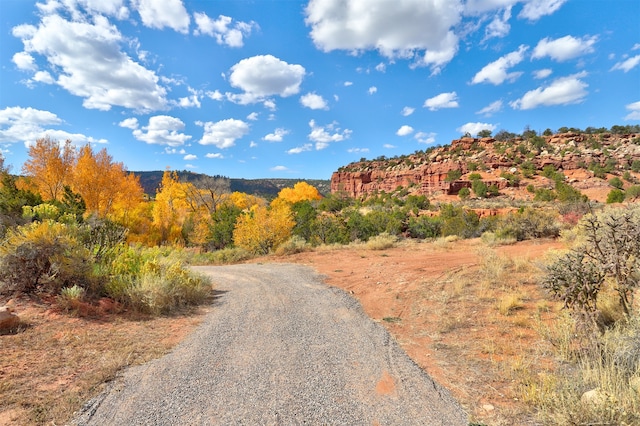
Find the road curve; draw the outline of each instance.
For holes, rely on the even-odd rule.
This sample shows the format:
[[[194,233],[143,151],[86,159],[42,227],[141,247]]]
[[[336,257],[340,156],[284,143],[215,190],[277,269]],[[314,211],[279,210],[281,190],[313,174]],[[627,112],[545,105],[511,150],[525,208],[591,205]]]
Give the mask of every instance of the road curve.
[[[436,383],[403,352],[385,329],[368,318],[357,301],[341,290],[327,286],[313,270],[304,266],[283,264],[249,264],[217,267],[193,268],[212,277],[219,293],[213,310],[199,327],[168,355],[140,366],[130,368],[103,393],[87,403],[72,423],[78,425],[315,425],[468,425],[467,415],[447,391]]]

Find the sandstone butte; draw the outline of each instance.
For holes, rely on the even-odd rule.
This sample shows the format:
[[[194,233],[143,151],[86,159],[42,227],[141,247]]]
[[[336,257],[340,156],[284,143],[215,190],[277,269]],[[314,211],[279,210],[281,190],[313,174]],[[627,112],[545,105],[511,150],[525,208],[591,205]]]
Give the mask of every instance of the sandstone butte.
[[[633,162],[640,160],[640,134],[629,134],[623,135],[607,133],[594,134],[572,133],[561,133],[527,140],[519,137],[506,141],[498,141],[493,138],[480,138],[464,137],[453,141],[448,145],[405,156],[378,160],[354,162],[333,173],[331,180],[331,193],[340,193],[357,198],[380,192],[392,193],[400,187],[408,189],[411,194],[431,196],[435,194],[456,195],[462,187],[471,187],[471,182],[464,176],[473,171],[471,165],[480,165],[479,169],[492,170],[492,174],[482,174],[483,182],[495,185],[501,190],[508,186],[507,179],[499,177],[499,172],[516,172],[521,170],[522,163],[526,161],[532,162],[536,170],[542,170],[545,166],[553,165],[557,171],[586,169],[587,165],[597,163],[603,167],[615,160],[615,173],[630,169]],[[459,180],[447,181],[447,172],[458,169],[462,175]]]

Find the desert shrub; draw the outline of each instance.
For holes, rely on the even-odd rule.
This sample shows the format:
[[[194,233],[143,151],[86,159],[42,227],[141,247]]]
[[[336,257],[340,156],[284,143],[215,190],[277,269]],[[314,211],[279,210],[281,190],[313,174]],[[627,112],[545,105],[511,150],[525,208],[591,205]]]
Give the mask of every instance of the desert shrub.
[[[313,235],[312,244],[314,245],[329,244],[346,244],[350,241],[349,237],[349,233],[345,220],[342,215],[326,214],[320,214],[314,223],[313,228]]]
[[[449,170],[445,179],[446,182],[452,182],[458,180],[462,175],[462,171],[458,169],[452,169],[454,170]]]
[[[552,201],[556,199],[557,195],[554,191],[546,188],[540,188],[535,190],[534,202],[535,201],[541,201],[545,202],[548,201]]]
[[[481,237],[481,241],[485,244],[491,247],[501,245],[510,245],[516,243],[517,241],[516,239],[508,235],[502,235],[498,236],[495,232],[488,231],[482,233]]]
[[[44,291],[56,294],[64,287],[76,284],[83,286],[90,286],[92,279],[91,256],[89,252],[80,242],[77,237],[78,231],[76,226],[59,223],[49,220],[41,222],[36,222],[9,230],[3,243],[0,247],[0,293],[32,293],[40,291]]]
[[[478,179],[474,179],[472,182],[472,189],[475,195],[480,198],[485,198],[487,195],[488,188],[486,184],[482,180]]]
[[[579,190],[561,180],[557,180],[555,183],[555,191],[558,201],[565,203],[584,203],[588,201],[588,197],[580,192]]]
[[[638,172],[640,172],[640,160],[634,160],[631,165],[631,170],[637,173]]]
[[[462,200],[465,200],[469,198],[471,193],[470,189],[466,187],[464,187],[459,190],[458,195]]]
[[[60,294],[57,298],[58,304],[65,310],[73,310],[77,309],[84,298],[86,293],[85,289],[77,285],[72,285],[74,286],[62,288]]]
[[[455,235],[464,238],[472,238],[480,235],[482,232],[479,227],[480,223],[478,215],[474,212],[452,204],[446,204],[441,206],[440,215],[442,236]]]
[[[513,238],[519,241],[530,239],[543,238],[554,238],[559,235],[560,229],[557,221],[558,217],[557,212],[531,208],[526,208],[521,211],[509,214],[500,219],[497,224],[495,232],[498,238],[503,239]]]
[[[252,258],[253,256],[250,252],[238,247],[228,247],[226,248],[210,252],[197,254],[190,259],[190,264],[231,264],[241,262]]]
[[[408,226],[407,233],[409,237],[422,239],[429,238],[435,238],[441,235],[441,230],[442,224],[439,217],[419,216],[417,217],[410,217],[408,221]]]
[[[625,192],[619,189],[613,189],[608,193],[606,201],[607,204],[619,203],[623,202],[625,198]]]
[[[599,295],[608,288],[618,294],[618,306],[627,317],[633,308],[633,296],[638,284],[637,278],[640,274],[640,215],[637,210],[619,209],[610,209],[597,215],[589,214],[582,219],[579,225],[585,236],[583,242],[548,266],[543,283],[546,289],[556,298],[562,301],[565,307],[571,309],[579,318],[583,324],[601,331],[605,328],[600,313]]]
[[[308,251],[310,248],[309,244],[305,240],[305,239],[297,235],[293,235],[291,238],[278,246],[275,251],[275,254],[281,256],[285,255],[289,255],[303,252]]]
[[[633,200],[637,199],[640,195],[640,185],[632,185],[626,190],[625,197],[626,198]]]
[[[112,263],[112,275],[105,288],[108,295],[123,304],[138,311],[153,314],[163,314],[185,306],[201,303],[210,294],[211,283],[208,278],[189,270],[183,262],[167,257],[158,256],[154,250],[131,247],[122,247]]]
[[[609,180],[609,184],[613,187],[619,189],[623,189],[624,184],[620,178],[616,176],[617,177],[614,177]]]
[[[394,247],[394,246],[398,240],[397,236],[385,232],[376,236],[372,237],[366,244],[366,248],[370,250],[382,250]]]

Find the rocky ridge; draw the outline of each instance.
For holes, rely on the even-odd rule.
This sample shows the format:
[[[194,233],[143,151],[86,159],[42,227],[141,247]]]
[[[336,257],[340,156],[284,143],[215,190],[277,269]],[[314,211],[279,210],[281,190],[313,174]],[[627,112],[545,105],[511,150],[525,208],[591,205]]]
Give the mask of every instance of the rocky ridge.
[[[544,136],[518,137],[507,140],[465,137],[452,141],[450,145],[431,148],[425,151],[394,158],[379,158],[375,160],[354,162],[333,173],[331,180],[331,193],[343,193],[356,199],[380,192],[392,193],[402,187],[412,194],[434,196],[439,194],[456,195],[461,188],[472,186],[468,176],[472,172],[480,173],[486,185],[494,185],[501,190],[514,184],[503,176],[508,173],[520,177],[531,177],[550,165],[560,172],[583,170],[582,179],[568,179],[568,183],[578,189],[587,189],[593,186],[608,186],[606,179],[629,171],[635,176],[640,169],[640,134],[616,134],[608,133],[590,134],[569,132]],[[451,180],[451,171],[455,171],[461,176]]]

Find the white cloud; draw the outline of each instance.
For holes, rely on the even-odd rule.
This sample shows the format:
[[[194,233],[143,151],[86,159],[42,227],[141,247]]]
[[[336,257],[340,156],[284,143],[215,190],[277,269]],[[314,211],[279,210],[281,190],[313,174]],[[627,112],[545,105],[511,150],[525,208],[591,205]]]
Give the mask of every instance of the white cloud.
[[[313,144],[309,143],[304,144],[304,145],[290,149],[285,152],[288,154],[298,154],[304,152],[311,151],[313,148]]]
[[[378,89],[376,88],[378,87],[372,86],[368,88],[368,94],[370,94],[371,95],[376,93]]]
[[[185,163],[185,168],[188,169],[197,169],[198,167],[192,164],[187,163],[186,165]]]
[[[235,119],[227,119],[216,122],[196,122],[197,125],[204,127],[204,133],[202,139],[198,142],[203,145],[213,145],[221,149],[229,148],[235,146],[235,141],[241,138],[249,132],[249,125],[243,121]]]
[[[152,144],[165,145],[174,147],[184,145],[192,136],[179,132],[185,128],[185,124],[180,119],[165,115],[158,115],[149,118],[149,124],[140,129],[135,128],[132,133],[137,140]],[[123,123],[133,126],[133,122],[125,120],[120,123],[121,127]]]
[[[414,130],[411,126],[407,125],[403,125],[397,130],[396,135],[401,136],[406,136],[414,132]]]
[[[640,121],[640,101],[629,104],[627,106],[626,104],[626,109],[631,111],[628,115],[623,118],[626,120],[636,120]]]
[[[18,52],[13,55],[12,60],[18,69],[28,71],[34,71],[37,69],[37,65],[35,63],[35,59],[29,53],[22,51],[24,52]]]
[[[118,124],[120,127],[127,128],[134,130],[138,128],[139,127],[139,123],[137,118],[133,117],[132,118],[128,118],[122,121]]]
[[[267,99],[262,102],[264,107],[272,111],[274,111],[277,109],[275,101],[274,101],[271,99]],[[271,117],[272,115],[269,116]],[[270,119],[272,118],[268,118]]]
[[[553,72],[551,69],[539,69],[541,70],[537,70],[533,71],[533,75],[535,79],[544,79],[550,76]]]
[[[543,16],[550,15],[556,12],[567,0],[529,0],[524,6],[518,17],[530,20],[531,21],[536,21]]]
[[[258,146],[258,144],[256,142],[252,141],[251,141],[249,146],[250,148],[254,148]]]
[[[274,132],[266,135],[262,139],[269,142],[282,142],[284,136],[288,135],[290,131],[283,128],[276,128]]]
[[[488,105],[477,112],[476,114],[484,115],[484,116],[488,117],[502,110],[503,103],[501,100],[497,100]]]
[[[287,167],[280,165],[276,166],[275,166],[270,169],[272,171],[288,171],[289,169]]]
[[[208,97],[213,100],[217,101],[221,101],[226,97],[218,90],[214,90],[216,91],[208,91],[204,94]]]
[[[383,148],[388,149],[392,149],[396,148],[396,146],[391,144],[383,144]]]
[[[300,97],[300,101],[302,105],[308,108],[316,110],[320,109],[323,110],[329,109],[327,103],[323,97],[314,93],[309,93]]]
[[[188,90],[191,94],[191,96],[185,97],[180,98],[178,102],[178,106],[185,108],[193,107],[200,108],[201,106],[200,97],[200,93],[196,90],[189,87]]]
[[[196,12],[193,16],[197,27],[194,31],[194,35],[208,35],[214,37],[217,43],[222,45],[226,45],[230,47],[242,47],[244,43],[243,38],[249,35],[254,28],[257,28],[257,24],[253,21],[248,23],[240,21],[233,22],[232,18],[227,16],[221,15],[216,20],[212,19],[205,14]]]
[[[214,159],[224,159],[224,156],[220,153],[208,153],[204,156],[207,158]]]
[[[351,148],[347,150],[347,152],[352,153],[366,153],[370,152],[369,148]]]
[[[409,116],[413,114],[415,110],[416,109],[411,107],[405,106],[401,112],[402,115],[406,117],[407,116]]]
[[[386,64],[382,62],[375,66],[376,71],[384,73],[386,72]]]
[[[167,27],[184,34],[188,33],[190,21],[189,16],[181,0],[165,0],[161,1],[153,0],[132,0],[132,7],[136,9],[139,13],[144,26],[157,29],[162,29]]]
[[[23,142],[27,147],[34,143],[38,139],[47,136],[60,141],[71,140],[76,145],[88,143],[106,143],[107,139],[98,139],[77,133],[69,133],[65,131],[51,128],[50,126],[56,126],[64,123],[56,114],[47,111],[30,108],[14,107],[7,107],[0,111],[0,143],[10,143]]]
[[[247,120],[254,121],[258,120],[259,113],[255,112],[251,112],[247,117],[246,116]]]
[[[485,31],[485,35],[484,40],[497,37],[500,38],[507,36],[511,28],[508,22],[511,17],[511,6],[507,6],[503,11],[496,13],[491,23],[486,26]]]
[[[633,47],[632,46],[632,50],[639,50],[640,48],[640,43],[635,43]]]
[[[524,58],[524,54],[528,50],[528,46],[521,45],[518,50],[505,55],[495,61],[490,63],[484,67],[473,77],[472,84],[476,84],[485,82],[499,85],[508,80],[512,82],[520,76],[523,72],[514,72],[508,73],[507,70],[521,62]]]
[[[480,131],[485,130],[489,130],[493,132],[497,126],[492,124],[487,123],[475,122],[470,122],[463,125],[456,129],[459,132],[464,134],[468,133],[472,135],[472,136],[476,136]]]
[[[183,160],[187,161],[196,160],[198,157],[196,155],[192,154],[188,154],[183,157]]]
[[[532,53],[532,59],[538,59],[547,56],[556,61],[560,62],[572,59],[577,57],[594,51],[593,45],[597,42],[597,36],[578,38],[568,35],[551,41],[548,37],[539,41]]]
[[[423,107],[429,108],[429,110],[434,111],[444,108],[457,108],[459,105],[457,101],[457,92],[445,92],[447,93],[442,93],[434,97],[428,99],[424,101]]]
[[[578,103],[583,101],[587,94],[586,88],[589,85],[579,79],[586,76],[585,72],[557,79],[549,85],[545,87],[540,87],[534,90],[528,92],[521,98],[509,104],[515,109],[526,110],[535,108],[541,106],[562,105]]]
[[[34,75],[31,81],[36,82],[47,84],[53,84],[56,82],[55,81],[48,71],[37,71]]]
[[[183,148],[179,149],[179,150],[174,147],[165,147],[164,149],[164,153],[166,154],[173,155],[177,154],[182,155],[186,155],[186,150]]]
[[[134,61],[120,49],[120,44],[127,42],[115,26],[110,24],[104,16],[96,15],[90,22],[86,20],[75,22],[69,21],[57,15],[42,16],[39,26],[23,25],[12,28],[12,34],[22,40],[25,48],[24,53],[30,55],[36,54],[44,56],[48,62],[50,76],[40,74],[38,78],[43,82],[55,82],[70,93],[84,99],[83,106],[91,109],[108,110],[114,105],[142,111],[151,111],[165,109],[167,105],[166,89],[158,84],[159,79],[157,75]]]
[[[242,94],[227,94],[228,99],[239,104],[248,104],[262,102],[268,97],[275,95],[286,97],[297,94],[300,89],[300,85],[306,73],[305,69],[300,65],[287,63],[271,55],[260,55],[241,60],[232,67],[229,81],[231,85],[244,91]]]
[[[374,7],[360,0],[311,0],[305,10],[306,16],[305,22],[311,29],[310,35],[317,48],[325,52],[340,50],[355,52],[369,50],[377,50],[387,58],[400,58],[413,59],[417,65],[430,66],[435,74],[456,55],[458,45],[458,38],[452,29],[460,22],[461,6],[459,1],[443,0],[407,0],[400,2],[396,0],[378,0]]]
[[[631,57],[621,62],[616,63],[611,69],[612,70],[622,70],[626,73],[640,64],[640,55],[635,55],[637,56]]]
[[[436,139],[435,138],[437,134],[432,132],[428,133],[424,132],[419,132],[414,135],[414,139],[419,143],[427,144],[431,144],[435,143]]]
[[[349,81],[345,81],[344,84],[345,87],[348,87],[353,85],[353,82]]]
[[[308,136],[311,141],[315,143],[316,150],[320,150],[326,148],[332,142],[339,142],[349,138],[352,132],[350,129],[342,129],[338,127],[338,123],[333,122],[325,126],[318,126],[314,120],[310,120],[309,124],[311,131]]]

